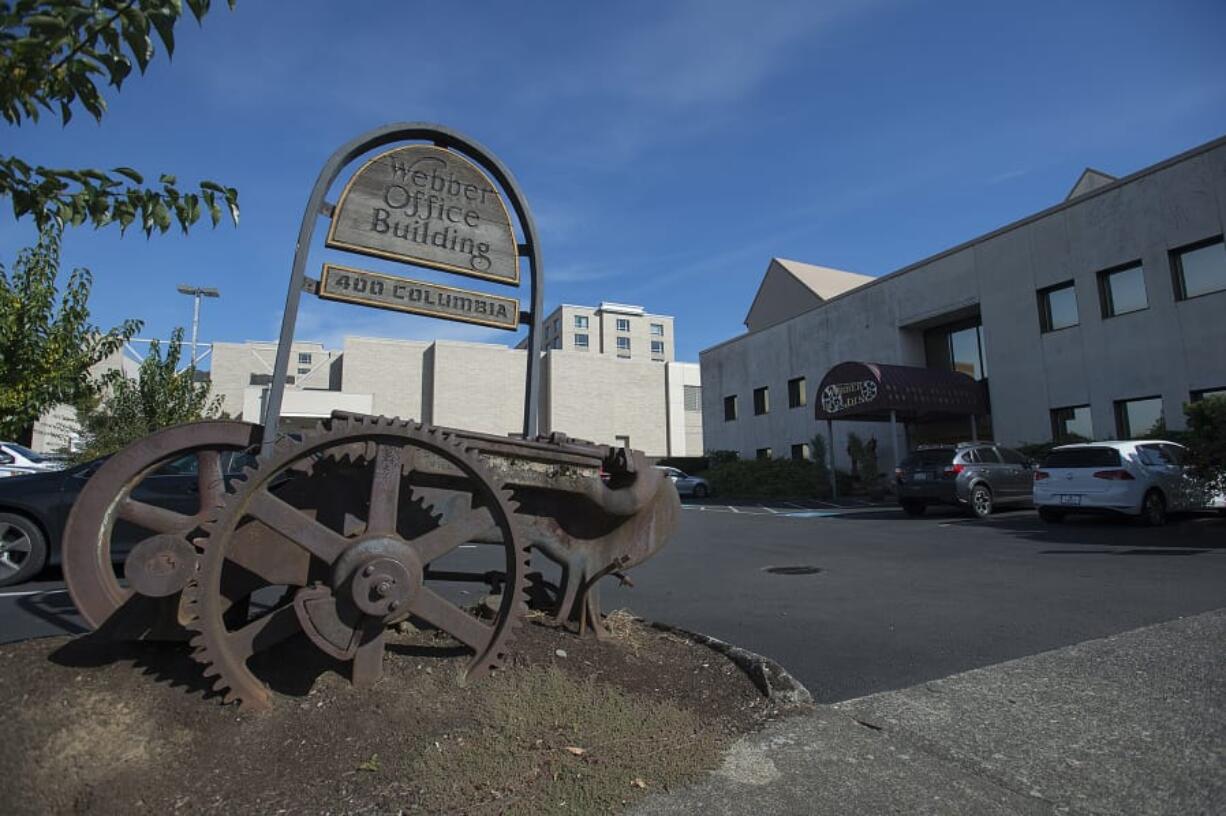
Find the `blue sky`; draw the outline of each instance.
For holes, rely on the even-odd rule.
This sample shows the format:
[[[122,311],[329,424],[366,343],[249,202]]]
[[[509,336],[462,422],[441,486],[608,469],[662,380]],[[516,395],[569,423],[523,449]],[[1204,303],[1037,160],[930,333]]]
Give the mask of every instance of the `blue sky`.
[[[272,339],[277,334],[299,219],[318,169],[336,147],[365,130],[391,121],[434,121],[458,129],[490,147],[515,173],[538,220],[544,253],[546,305],[624,301],[675,316],[680,360],[743,331],[742,320],[770,257],[779,256],[874,275],[883,274],[1060,201],[1086,165],[1121,176],[1226,133],[1226,5],[1219,0],[1097,3],[769,2],[497,2],[441,3],[241,0],[232,14],[221,2],[202,27],[182,25],[173,61],[158,56],[146,76],[132,78],[99,126],[82,113],[65,129],[52,121],[4,130],[4,151],[52,166],[135,166],[149,176],[172,171],[183,183],[208,177],[241,189],[242,223],[156,237],[79,228],[65,238],[65,261],[94,271],[93,313],[100,326],[140,317],[150,338],[190,321],[190,300],[174,292],[180,281],[219,287],[224,299],[205,303],[202,340]],[[306,299],[297,337],[338,344],[345,334],[508,342],[506,333]],[[34,235],[29,222],[12,223],[6,201],[0,219],[0,257],[7,266]],[[314,275],[327,254],[317,248],[308,269]],[[438,280],[438,275],[401,267],[410,276]],[[350,256],[359,266],[390,267]]]

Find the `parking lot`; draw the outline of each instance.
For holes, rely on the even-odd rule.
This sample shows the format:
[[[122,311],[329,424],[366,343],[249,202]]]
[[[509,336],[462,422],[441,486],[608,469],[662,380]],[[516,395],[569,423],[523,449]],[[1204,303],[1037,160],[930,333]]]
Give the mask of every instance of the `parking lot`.
[[[1226,606],[1226,519],[1210,516],[1177,518],[1164,528],[1148,529],[1122,519],[1076,518],[1060,525],[1046,525],[1031,510],[1000,513],[983,522],[951,510],[933,509],[922,518],[909,518],[895,506],[858,502],[712,502],[686,502],[679,534],[666,549],[631,573],[634,588],[620,588],[608,579],[603,597],[606,611],[624,606],[644,617],[700,631],[768,655],[796,674],[820,701],[834,701],[910,685],[965,670]],[[52,574],[46,580],[0,591],[0,641],[83,630],[61,581]]]

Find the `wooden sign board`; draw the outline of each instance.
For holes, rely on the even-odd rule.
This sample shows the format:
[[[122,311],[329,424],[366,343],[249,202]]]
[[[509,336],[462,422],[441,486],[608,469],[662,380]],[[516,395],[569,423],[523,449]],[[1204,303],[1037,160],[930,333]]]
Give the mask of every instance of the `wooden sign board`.
[[[383,308],[391,310],[514,331],[519,325],[519,302],[515,299],[325,263],[317,291],[320,298]]]
[[[437,146],[418,144],[393,149],[370,159],[347,183],[336,206],[326,241],[326,246],[518,286],[520,276],[518,246],[507,209],[498,190],[480,168],[462,156]]]

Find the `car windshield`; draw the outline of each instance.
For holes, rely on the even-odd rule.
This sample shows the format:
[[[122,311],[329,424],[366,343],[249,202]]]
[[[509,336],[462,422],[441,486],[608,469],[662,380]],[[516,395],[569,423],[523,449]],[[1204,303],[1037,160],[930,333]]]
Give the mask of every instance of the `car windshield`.
[[[1056,449],[1050,452],[1043,461],[1042,468],[1083,468],[1118,467],[1121,463],[1120,454],[1116,449],[1108,447],[1087,447],[1079,448]]]
[[[6,447],[32,462],[37,463],[41,463],[45,462],[44,457],[37,453],[19,444],[6,443]]]
[[[939,465],[946,465],[952,462],[955,451],[951,448],[937,448],[912,452],[902,463],[901,468],[912,468]]]

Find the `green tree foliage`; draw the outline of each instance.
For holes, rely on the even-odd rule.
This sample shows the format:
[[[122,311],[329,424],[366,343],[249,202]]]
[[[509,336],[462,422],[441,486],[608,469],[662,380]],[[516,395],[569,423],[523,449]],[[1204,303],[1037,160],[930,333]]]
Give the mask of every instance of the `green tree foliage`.
[[[129,378],[114,369],[102,377],[100,395],[77,407],[83,445],[79,459],[86,460],[116,451],[164,427],[220,415],[221,396],[209,399],[210,383],[196,381],[196,369],[190,366],[180,371],[183,332],[181,328],[174,331],[163,356],[158,341],[153,341],[135,379]]]
[[[69,277],[62,297],[58,296],[60,234],[54,224],[44,229],[36,246],[21,251],[10,275],[0,265],[0,437],[28,443],[35,419],[58,403],[75,403],[89,396],[95,389],[89,378],[89,368],[120,349],[141,327],[141,322],[130,320],[104,333],[89,322],[88,299],[93,279],[87,269],[75,269]]]
[[[1212,487],[1214,492],[1226,492],[1226,396],[1213,396],[1194,402],[1186,403],[1184,407],[1187,429],[1178,440],[1188,447],[1193,474]]]
[[[67,125],[76,109],[83,109],[100,122],[107,108],[102,92],[109,85],[118,91],[135,66],[143,74],[156,52],[155,36],[170,57],[174,49],[174,29],[184,15],[183,0],[0,0],[0,113],[11,125],[37,121],[44,110]],[[96,228],[117,222],[122,232],[135,222],[149,237],[156,230],[164,234],[176,221],[185,233],[207,211],[214,227],[221,221],[223,205],[236,225],[239,215],[237,190],[207,180],[200,183],[197,192],[181,191],[174,175],[160,174],[156,187],[146,185],[144,175],[126,166],[109,170],[35,167],[14,156],[0,155],[0,196],[10,197],[15,217],[31,216],[40,230],[51,224],[76,226],[90,221]],[[212,4],[210,0],[185,0],[191,15],[200,23]],[[226,0],[232,9],[236,0]]]

